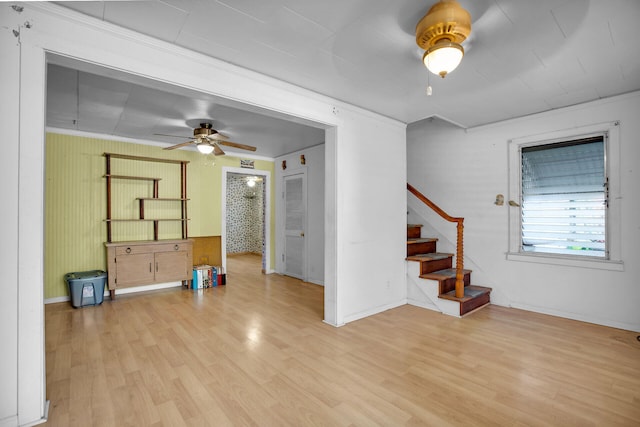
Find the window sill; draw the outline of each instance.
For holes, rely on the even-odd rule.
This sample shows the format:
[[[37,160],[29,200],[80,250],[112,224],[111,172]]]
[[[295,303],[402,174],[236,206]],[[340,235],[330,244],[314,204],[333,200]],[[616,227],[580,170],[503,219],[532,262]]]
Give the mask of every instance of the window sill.
[[[615,271],[624,271],[624,263],[620,261],[589,259],[578,259],[573,257],[551,256],[547,254],[519,253],[510,252],[506,254],[506,259],[510,261],[514,261],[535,263],[566,266]]]

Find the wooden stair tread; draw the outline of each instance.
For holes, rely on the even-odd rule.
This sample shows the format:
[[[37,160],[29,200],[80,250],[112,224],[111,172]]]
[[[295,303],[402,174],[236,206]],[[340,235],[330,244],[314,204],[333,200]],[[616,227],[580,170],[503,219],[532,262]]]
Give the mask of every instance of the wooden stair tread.
[[[422,226],[424,225],[420,224],[407,224],[407,228],[423,227]]]
[[[455,290],[440,294],[438,298],[455,302],[459,304],[459,314],[461,317],[465,316],[490,304],[490,298],[491,288],[472,285],[470,285],[464,288],[464,296],[458,299],[455,295]]]
[[[458,299],[455,295],[455,290],[449,292],[444,294],[439,295],[439,298],[455,301],[466,302],[491,292],[492,288],[473,285],[470,285],[464,288],[464,297]]]
[[[424,274],[419,277],[424,279],[439,280],[444,280],[454,278],[456,277],[456,269],[452,268],[450,269],[446,269],[433,272]],[[463,275],[470,274],[473,270],[462,269]]]
[[[428,253],[426,254],[420,254],[412,255],[407,257],[406,260],[411,261],[428,261],[439,260],[453,257],[453,254],[441,253]]]
[[[430,242],[436,242],[439,240],[436,238],[408,238],[407,240],[407,244],[427,243]]]

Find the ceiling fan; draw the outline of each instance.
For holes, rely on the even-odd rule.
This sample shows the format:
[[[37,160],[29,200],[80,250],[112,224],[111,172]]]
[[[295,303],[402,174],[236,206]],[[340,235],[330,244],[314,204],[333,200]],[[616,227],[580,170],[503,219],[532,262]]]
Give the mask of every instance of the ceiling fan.
[[[200,123],[200,127],[194,129],[193,133],[193,137],[189,137],[189,140],[179,144],[164,148],[166,150],[171,150],[187,146],[190,144],[196,144],[196,148],[203,154],[209,154],[213,152],[216,156],[225,154],[219,145],[232,147],[250,151],[256,151],[256,147],[229,141],[227,136],[222,134],[212,127],[211,123],[206,122]],[[174,137],[187,138],[183,136],[162,134],[154,134],[156,135]]]

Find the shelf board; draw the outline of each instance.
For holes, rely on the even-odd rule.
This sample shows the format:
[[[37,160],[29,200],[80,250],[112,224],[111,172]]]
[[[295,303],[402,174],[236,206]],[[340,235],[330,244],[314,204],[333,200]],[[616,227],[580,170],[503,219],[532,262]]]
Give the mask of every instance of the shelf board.
[[[105,177],[110,177],[113,179],[124,179],[137,180],[156,181],[160,181],[161,179],[162,178],[144,177],[135,176],[117,175],[107,175],[109,174],[102,176]]]
[[[180,160],[168,159],[164,159],[149,157],[138,156],[128,155],[113,153],[104,153],[104,156],[108,156],[111,158],[125,159],[132,160],[154,162],[167,163],[182,164],[186,164],[190,161]]]
[[[106,219],[105,222],[137,222],[144,221],[148,222],[159,221],[179,221],[183,222],[191,219],[171,218],[161,218],[149,219],[145,218],[143,219]]]
[[[186,198],[152,198],[154,197],[147,198],[139,197],[141,198],[136,198],[136,200],[144,200],[165,201],[187,201],[191,199]]]

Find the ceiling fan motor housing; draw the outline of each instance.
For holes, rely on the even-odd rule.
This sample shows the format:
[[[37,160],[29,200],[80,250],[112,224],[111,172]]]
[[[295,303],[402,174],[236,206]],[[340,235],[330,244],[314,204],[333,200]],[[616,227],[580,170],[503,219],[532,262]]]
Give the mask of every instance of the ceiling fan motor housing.
[[[454,43],[460,44],[468,37],[471,32],[471,15],[455,0],[441,0],[430,8],[426,15],[419,21],[416,27],[416,42],[421,48],[426,50],[442,40],[447,40]]]
[[[195,128],[193,132],[195,138],[200,139],[204,137],[218,133],[215,129],[213,129],[211,124],[209,123],[202,123],[199,128]]]

